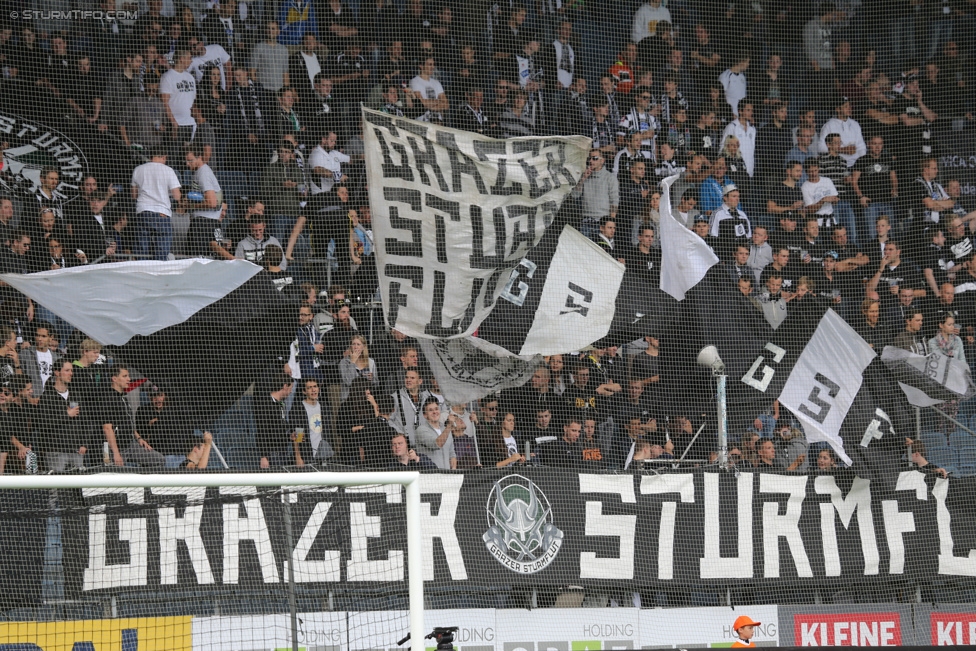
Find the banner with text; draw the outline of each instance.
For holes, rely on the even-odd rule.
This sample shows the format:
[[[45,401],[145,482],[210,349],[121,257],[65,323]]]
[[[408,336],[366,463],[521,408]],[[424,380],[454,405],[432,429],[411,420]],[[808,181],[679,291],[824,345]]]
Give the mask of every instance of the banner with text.
[[[585,166],[590,140],[581,136],[496,140],[467,132],[400,118],[363,108],[366,164],[376,247],[377,269],[387,325],[413,337],[439,339],[472,334],[490,311],[521,260],[538,244],[566,197],[576,185]]]
[[[610,475],[536,469],[517,474],[499,472],[423,474],[423,578],[431,585],[615,585],[703,586],[745,582],[788,584],[794,588],[917,577],[932,580],[976,576],[976,537],[971,526],[971,505],[976,499],[976,479],[943,480],[915,471],[902,472],[891,493],[848,472],[814,475],[697,471],[668,474]],[[281,494],[271,488],[85,489],[72,505],[66,491],[58,491],[62,507],[80,514],[64,518],[66,586],[80,594],[162,588],[204,590],[278,585],[285,581],[284,562],[288,557]],[[361,587],[401,584],[406,579],[405,509],[400,487],[374,486],[295,491],[290,503],[295,581],[307,585]]]

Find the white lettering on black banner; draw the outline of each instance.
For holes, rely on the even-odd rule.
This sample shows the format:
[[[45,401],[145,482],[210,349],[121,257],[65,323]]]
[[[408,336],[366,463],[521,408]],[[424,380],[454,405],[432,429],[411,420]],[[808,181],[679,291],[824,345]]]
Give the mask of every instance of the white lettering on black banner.
[[[398,118],[364,109],[366,162],[377,257],[377,267],[387,325],[410,336],[433,339],[471,335],[490,312],[503,290],[517,301],[519,285],[508,282],[528,251],[538,244],[566,196],[578,182],[586,161],[590,139],[577,136],[496,140],[466,132]],[[531,275],[531,268],[519,271]]]

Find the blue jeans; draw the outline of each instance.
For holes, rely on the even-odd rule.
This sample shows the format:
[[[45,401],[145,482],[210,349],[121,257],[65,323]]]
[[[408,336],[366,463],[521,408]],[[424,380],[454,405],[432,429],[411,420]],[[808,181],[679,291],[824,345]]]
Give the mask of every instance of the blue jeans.
[[[881,202],[877,203],[870,203],[865,210],[865,219],[868,236],[866,243],[877,238],[876,222],[879,216],[885,215],[889,217],[889,221],[893,223],[895,216],[895,207],[894,203],[888,202]]]
[[[147,255],[156,260],[166,260],[171,250],[173,238],[173,228],[171,218],[163,213],[146,211],[137,214],[137,255]]]

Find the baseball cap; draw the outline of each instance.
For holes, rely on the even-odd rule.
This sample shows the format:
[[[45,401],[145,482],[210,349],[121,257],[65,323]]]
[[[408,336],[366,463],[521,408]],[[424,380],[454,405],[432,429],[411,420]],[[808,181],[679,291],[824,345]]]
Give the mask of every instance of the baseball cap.
[[[831,257],[835,259],[835,260],[839,259],[839,253],[833,250],[831,250],[825,253],[825,257]]]
[[[753,621],[749,616],[743,615],[736,618],[733,625],[733,630],[736,631],[745,626],[760,626],[762,622]]]
[[[841,106],[846,103],[850,103],[850,99],[846,96],[842,96],[837,99],[835,106]]]
[[[709,217],[701,213],[700,213],[694,217],[694,223],[697,223],[702,222],[707,223],[710,221]]]
[[[737,186],[733,182],[723,187],[722,194],[723,197],[729,194],[730,192],[738,190]]]

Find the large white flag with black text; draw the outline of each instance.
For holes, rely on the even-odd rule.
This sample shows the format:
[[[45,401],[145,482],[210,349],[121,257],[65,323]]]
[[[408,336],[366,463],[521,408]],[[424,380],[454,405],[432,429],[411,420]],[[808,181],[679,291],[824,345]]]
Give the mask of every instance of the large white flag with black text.
[[[781,404],[790,410],[802,422],[808,442],[826,441],[848,465],[852,462],[845,450],[840,430],[861,387],[864,371],[876,356],[874,351],[833,309],[828,309],[794,365],[779,398]]]
[[[363,109],[366,164],[375,241],[378,274],[386,324],[410,336],[435,340],[472,335],[492,309],[517,266],[541,240],[563,201],[580,179],[591,140],[580,136],[516,138],[501,140]]]

